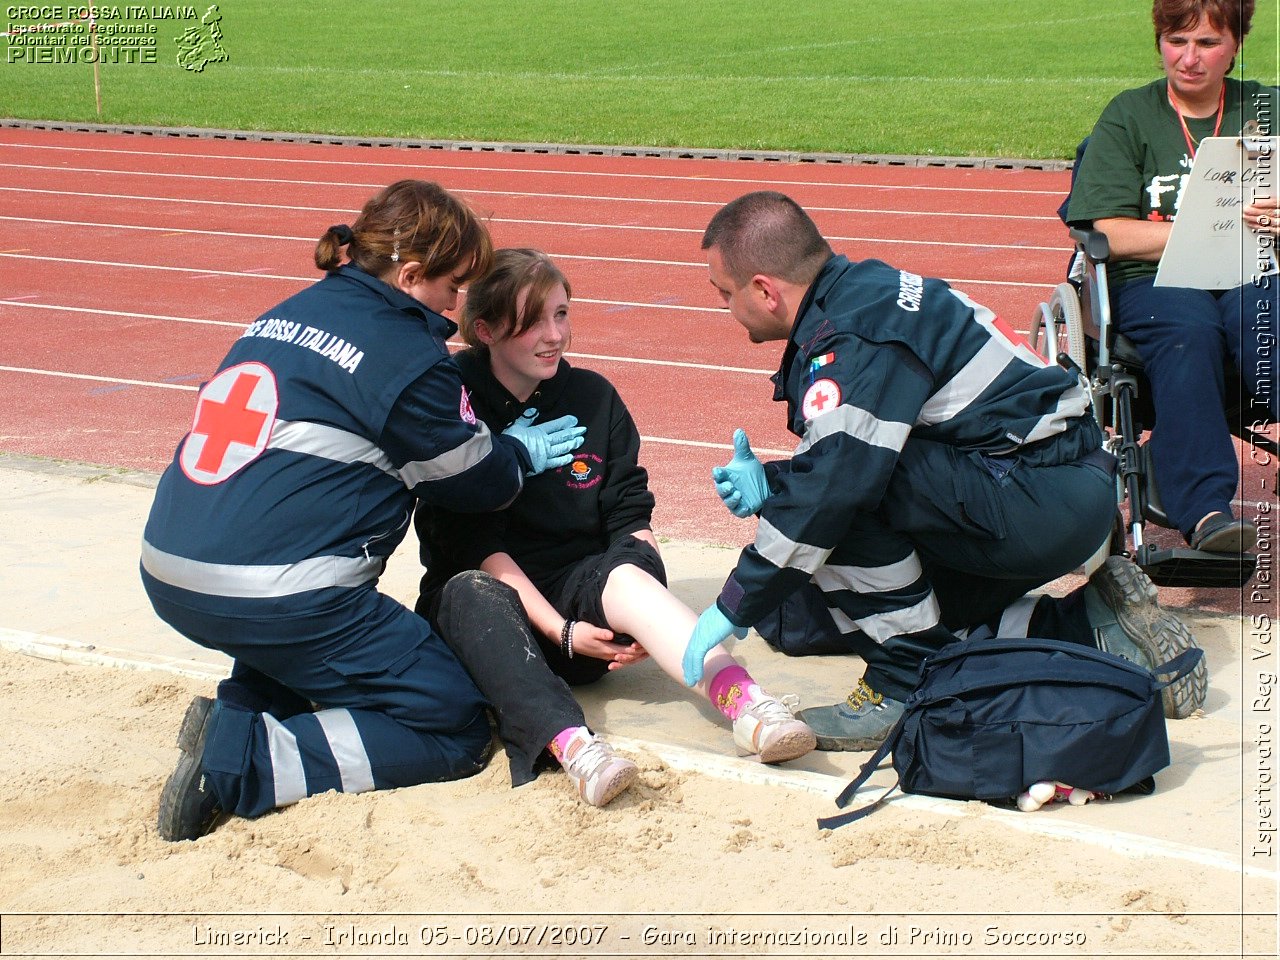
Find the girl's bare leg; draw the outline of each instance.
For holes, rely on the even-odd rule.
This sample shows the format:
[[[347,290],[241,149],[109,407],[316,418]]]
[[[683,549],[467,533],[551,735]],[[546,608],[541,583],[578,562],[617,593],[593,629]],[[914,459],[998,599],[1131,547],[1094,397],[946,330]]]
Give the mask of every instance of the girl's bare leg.
[[[683,685],[683,653],[697,621],[697,615],[651,575],[635,566],[623,564],[610,573],[603,595],[603,604],[610,629],[633,637],[671,678]],[[706,697],[709,683],[723,668],[738,665],[736,661],[723,645],[716,645],[706,655],[702,680],[693,688]]]

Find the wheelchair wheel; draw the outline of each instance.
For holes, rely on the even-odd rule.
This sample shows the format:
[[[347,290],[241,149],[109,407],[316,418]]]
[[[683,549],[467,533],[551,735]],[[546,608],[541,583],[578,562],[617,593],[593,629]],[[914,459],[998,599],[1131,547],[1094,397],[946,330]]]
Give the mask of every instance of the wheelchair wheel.
[[[1053,363],[1055,358],[1050,355],[1056,340],[1055,327],[1055,322],[1049,312],[1049,304],[1042,302],[1038,307],[1031,323],[1028,334],[1028,341],[1032,348],[1049,362]]]
[[[1051,363],[1057,362],[1058,355],[1064,353],[1071,358],[1081,373],[1087,373],[1087,347],[1079,294],[1073,284],[1064,281],[1054,288],[1047,304],[1042,304],[1032,324],[1030,338],[1031,346]]]

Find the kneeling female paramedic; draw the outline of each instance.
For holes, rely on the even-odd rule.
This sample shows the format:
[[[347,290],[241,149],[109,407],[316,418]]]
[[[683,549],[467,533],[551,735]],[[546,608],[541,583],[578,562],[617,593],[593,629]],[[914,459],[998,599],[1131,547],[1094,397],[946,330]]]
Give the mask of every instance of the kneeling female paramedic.
[[[569,420],[533,425],[523,420],[497,435],[474,417],[445,341],[457,328],[441,314],[456,307],[459,287],[489,270],[493,249],[486,228],[466,205],[433,183],[404,179],[371,197],[354,224],[331,227],[317,243],[314,262],[327,276],[250,323],[198,396],[193,424],[159,483],[142,544],[141,579],[158,616],[188,638],[233,657],[233,674],[218,686],[217,700],[197,696],[189,706],[177,740],[182,756],[162,791],[158,827],[165,840],[193,839],[209,831],[221,812],[251,817],[327,790],[355,792],[461,778],[481,770],[489,754],[490,734],[484,698],[452,652],[424,620],[375,589],[385,563],[408,529],[416,500],[477,513],[502,508],[520,492],[525,477],[568,463],[583,431]]]

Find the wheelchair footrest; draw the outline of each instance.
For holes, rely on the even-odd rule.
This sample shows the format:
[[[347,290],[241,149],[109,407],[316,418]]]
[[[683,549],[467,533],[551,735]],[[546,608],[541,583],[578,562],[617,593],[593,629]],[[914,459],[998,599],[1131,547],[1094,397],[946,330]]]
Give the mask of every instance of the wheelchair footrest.
[[[1176,587],[1241,588],[1253,576],[1257,561],[1256,555],[1215,553],[1187,548],[1155,549],[1145,544],[1138,552],[1136,562],[1156,585]]]

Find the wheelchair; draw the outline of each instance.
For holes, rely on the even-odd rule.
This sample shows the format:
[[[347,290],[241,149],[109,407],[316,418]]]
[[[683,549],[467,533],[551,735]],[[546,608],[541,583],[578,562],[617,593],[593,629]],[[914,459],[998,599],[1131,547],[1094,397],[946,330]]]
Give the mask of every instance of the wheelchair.
[[[1067,279],[1057,285],[1033,315],[1029,339],[1032,346],[1050,362],[1056,362],[1079,373],[1087,383],[1094,415],[1105,434],[1104,446],[1118,458],[1116,521],[1108,537],[1084,566],[1088,575],[1111,554],[1122,554],[1133,560],[1158,586],[1240,588],[1253,576],[1258,558],[1254,554],[1216,553],[1184,547],[1166,548],[1147,541],[1146,523],[1172,529],[1161,503],[1148,445],[1142,441],[1143,432],[1153,427],[1155,418],[1142,368],[1142,362],[1132,344],[1112,328],[1107,269],[1109,250],[1106,234],[1091,228],[1069,227],[1076,248]],[[1261,450],[1277,454],[1277,443],[1244,427],[1239,410],[1226,411],[1235,434]],[[1239,396],[1228,378],[1228,396]],[[1127,501],[1127,523],[1123,509]]]

